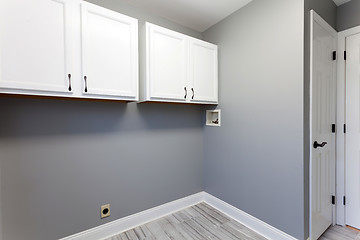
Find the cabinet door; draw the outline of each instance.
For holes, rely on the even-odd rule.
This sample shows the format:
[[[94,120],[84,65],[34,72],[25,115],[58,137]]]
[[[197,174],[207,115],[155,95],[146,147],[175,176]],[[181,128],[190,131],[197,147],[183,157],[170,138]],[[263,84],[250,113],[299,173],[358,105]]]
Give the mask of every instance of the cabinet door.
[[[188,95],[190,90],[187,85],[188,69],[188,42],[186,36],[176,32],[150,24],[147,24],[147,68],[148,76],[147,94],[151,98],[148,100],[173,101],[171,100],[180,101],[186,101]]]
[[[208,103],[218,103],[218,60],[217,46],[200,40],[195,39],[191,39],[190,44],[190,78],[189,76],[191,87],[191,102]]]
[[[83,93],[86,94],[112,96],[130,100],[137,100],[138,96],[138,29],[137,20],[109,10],[87,3],[82,3],[82,71]]]
[[[71,84],[70,57],[70,37],[71,33],[69,20],[71,16],[70,9],[70,5],[71,0],[33,0],[29,1],[19,0],[0,0],[0,92],[11,92],[28,93],[47,92],[72,92]],[[57,95],[54,93],[50,93],[49,95]]]

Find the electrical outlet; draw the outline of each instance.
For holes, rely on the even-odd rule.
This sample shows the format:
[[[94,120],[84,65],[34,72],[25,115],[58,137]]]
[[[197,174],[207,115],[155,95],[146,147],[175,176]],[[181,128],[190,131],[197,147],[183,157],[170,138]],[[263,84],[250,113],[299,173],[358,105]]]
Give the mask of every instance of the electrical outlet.
[[[110,216],[110,204],[105,204],[107,205],[102,205],[101,208],[101,218],[105,218]]]

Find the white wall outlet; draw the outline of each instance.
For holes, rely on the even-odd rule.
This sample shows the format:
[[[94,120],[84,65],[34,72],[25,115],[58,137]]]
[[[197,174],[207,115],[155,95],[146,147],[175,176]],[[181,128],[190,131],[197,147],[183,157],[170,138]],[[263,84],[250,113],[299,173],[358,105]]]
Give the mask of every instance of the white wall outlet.
[[[221,110],[219,109],[215,109],[217,110],[207,110],[206,113],[206,125],[209,126],[221,126]]]
[[[110,204],[105,204],[107,205],[102,205],[101,208],[101,218],[109,217],[110,215]]]

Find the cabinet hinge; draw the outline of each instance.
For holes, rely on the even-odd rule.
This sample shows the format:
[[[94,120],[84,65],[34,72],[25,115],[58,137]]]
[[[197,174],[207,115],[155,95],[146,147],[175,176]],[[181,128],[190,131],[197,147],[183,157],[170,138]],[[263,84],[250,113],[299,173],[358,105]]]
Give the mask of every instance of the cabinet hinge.
[[[333,51],[332,55],[332,59],[334,62],[337,58],[337,56],[336,51]]]
[[[346,124],[344,124],[343,129],[344,135],[346,132]]]
[[[348,52],[344,51],[344,60],[347,60],[347,53]]]
[[[331,198],[332,205],[335,205],[336,203],[336,197],[333,195]]]
[[[346,197],[344,195],[343,200],[343,204],[345,207],[346,203]]]
[[[332,129],[332,133],[336,133],[336,125],[334,124],[332,124],[332,128],[330,129]]]

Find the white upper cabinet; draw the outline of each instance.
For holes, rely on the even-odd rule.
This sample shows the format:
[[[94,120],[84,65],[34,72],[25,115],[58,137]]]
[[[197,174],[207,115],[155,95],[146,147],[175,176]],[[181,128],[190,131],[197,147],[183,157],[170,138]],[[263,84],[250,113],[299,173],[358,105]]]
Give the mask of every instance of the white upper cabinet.
[[[103,8],[85,2],[81,4],[81,11],[82,50],[82,65],[83,93],[87,95],[106,95],[123,97],[136,100],[138,95],[138,33],[137,20]]]
[[[144,76],[141,80],[141,101],[181,102],[188,103],[217,104],[218,100],[217,51],[217,46],[185,35],[153,24],[146,23],[145,60],[145,72]]]
[[[185,101],[186,83],[188,72],[187,62],[188,60],[188,43],[186,38],[182,34],[149,24],[148,31],[148,47],[149,51],[147,65],[148,63],[147,69],[149,69],[149,78],[152,80],[148,90],[152,99]]]
[[[75,0],[0,0],[0,93],[9,93],[66,97],[95,98],[134,101],[138,101],[138,29],[137,20],[86,2]]]
[[[45,91],[69,93],[73,90],[71,86],[71,69],[70,46],[71,40],[70,21],[70,4],[71,0],[33,0],[29,1],[17,0],[0,0],[0,88],[9,90],[14,89],[19,90],[19,93],[24,90],[37,91]]]
[[[189,77],[191,89],[191,102],[205,102],[214,103],[218,102],[218,51],[217,46],[200,40],[194,39],[190,39],[190,72]]]

